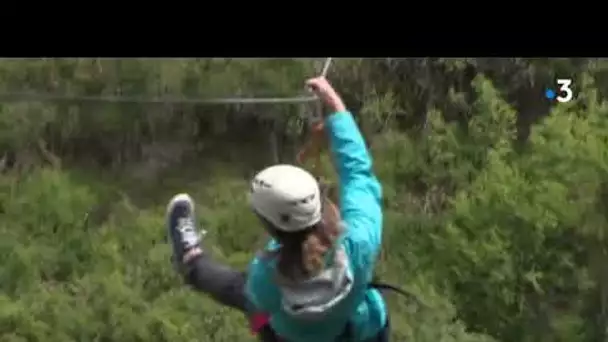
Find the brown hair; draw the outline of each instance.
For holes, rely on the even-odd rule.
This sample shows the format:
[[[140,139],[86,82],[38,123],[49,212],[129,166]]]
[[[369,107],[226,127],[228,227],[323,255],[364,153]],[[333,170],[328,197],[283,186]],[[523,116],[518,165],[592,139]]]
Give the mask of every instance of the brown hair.
[[[270,234],[280,243],[281,247],[271,254],[277,259],[277,274],[280,281],[287,282],[297,282],[315,275],[319,273],[324,268],[326,255],[335,245],[339,238],[342,232],[342,228],[340,214],[338,207],[327,197],[323,195],[322,212],[322,220],[318,223],[302,231],[286,233],[270,227],[269,226]]]

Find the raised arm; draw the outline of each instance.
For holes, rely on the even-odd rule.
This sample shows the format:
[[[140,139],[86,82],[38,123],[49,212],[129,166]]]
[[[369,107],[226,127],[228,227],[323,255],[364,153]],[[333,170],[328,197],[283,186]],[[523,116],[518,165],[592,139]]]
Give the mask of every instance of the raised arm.
[[[347,111],[342,101],[335,91],[324,78],[318,78],[309,81],[317,93],[333,111],[326,119],[326,128],[335,165],[339,174],[340,184],[340,203],[342,218],[348,226],[347,237],[359,244],[364,243],[374,252],[378,250],[381,243],[382,231],[381,186],[373,172],[372,165],[372,160],[360,131],[351,113]]]
[[[347,110],[330,115],[327,119],[327,128],[330,141],[330,146],[339,177],[340,185],[340,200],[342,217],[349,227],[349,235],[353,238],[364,239],[373,245],[380,245],[382,233],[381,187],[372,170],[372,161],[362,136],[351,114]]]

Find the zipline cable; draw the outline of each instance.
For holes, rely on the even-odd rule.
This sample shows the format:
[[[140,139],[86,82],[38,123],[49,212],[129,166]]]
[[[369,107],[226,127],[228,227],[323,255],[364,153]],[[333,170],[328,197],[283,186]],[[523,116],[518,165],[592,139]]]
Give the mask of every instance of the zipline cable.
[[[191,98],[176,96],[157,97],[106,95],[92,95],[88,96],[37,92],[26,92],[0,92],[0,102],[25,102],[29,101],[36,102],[86,102],[109,103],[130,103],[153,104],[294,104],[309,103],[317,101],[317,97],[313,95],[305,96],[279,97],[256,97],[242,98],[238,97],[216,98]],[[332,61],[332,57],[328,57],[325,61],[324,65],[319,76],[326,76]]]
[[[164,104],[291,104],[310,103],[318,100],[316,96],[275,97],[257,98],[253,97],[247,98],[190,98],[174,96],[170,97],[155,97],[129,96],[84,96],[61,94],[45,93],[23,92],[0,92],[0,102],[23,102],[30,101],[34,102],[38,101],[49,102],[76,102],[121,103]]]

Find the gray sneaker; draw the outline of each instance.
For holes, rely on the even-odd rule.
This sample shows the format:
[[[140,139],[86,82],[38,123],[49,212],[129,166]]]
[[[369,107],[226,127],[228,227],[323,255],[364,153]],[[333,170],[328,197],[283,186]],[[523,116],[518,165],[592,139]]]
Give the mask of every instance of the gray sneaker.
[[[166,213],[167,222],[168,236],[173,248],[173,253],[172,258],[175,265],[180,271],[182,268],[182,261],[185,254],[193,248],[200,247],[201,239],[205,232],[200,233],[196,231],[195,206],[193,199],[187,194],[178,194],[173,197],[167,207],[167,215]]]

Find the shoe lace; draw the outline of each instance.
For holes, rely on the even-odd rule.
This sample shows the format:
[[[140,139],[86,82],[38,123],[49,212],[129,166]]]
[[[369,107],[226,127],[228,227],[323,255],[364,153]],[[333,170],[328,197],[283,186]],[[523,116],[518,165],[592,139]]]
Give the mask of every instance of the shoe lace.
[[[195,228],[194,220],[191,218],[179,218],[177,229],[181,232],[182,241],[186,246],[188,248],[196,246],[199,242],[202,237],[206,234],[205,230],[200,231],[202,232],[197,232]]]

